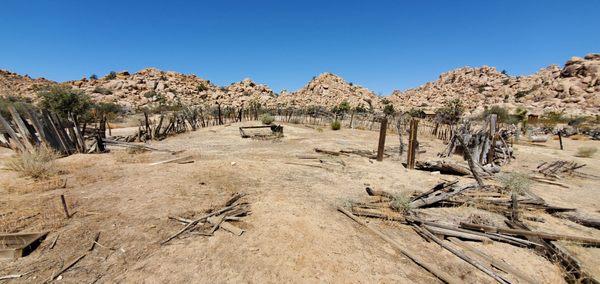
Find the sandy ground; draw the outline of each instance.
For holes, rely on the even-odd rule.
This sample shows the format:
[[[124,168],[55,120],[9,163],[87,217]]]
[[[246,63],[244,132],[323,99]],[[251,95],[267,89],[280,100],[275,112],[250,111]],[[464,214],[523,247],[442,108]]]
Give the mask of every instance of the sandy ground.
[[[95,234],[100,231],[99,245],[74,267],[63,273],[61,283],[107,283],[116,282],[183,283],[196,282],[239,283],[323,282],[344,283],[434,283],[440,281],[396,251],[388,244],[336,211],[335,207],[349,201],[365,199],[365,185],[397,193],[425,191],[443,179],[452,180],[456,177],[404,169],[401,164],[405,157],[392,156],[380,162],[357,156],[335,157],[322,156],[327,163],[298,159],[296,155],[315,155],[313,148],[340,149],[345,148],[376,149],[377,132],[346,129],[339,131],[323,130],[297,125],[285,125],[285,137],[277,141],[242,139],[235,125],[210,127],[150,144],[154,147],[173,150],[186,150],[178,156],[193,155],[196,163],[147,165],[152,162],[172,158],[171,154],[155,152],[132,154],[116,148],[109,154],[71,156],[57,160],[58,175],[46,181],[31,181],[6,170],[0,171],[0,232],[50,231],[48,237],[31,255],[14,261],[0,260],[0,275],[33,272],[13,282],[43,283],[61,266],[87,251]],[[162,246],[158,243],[182,228],[181,224],[168,219],[168,216],[200,216],[208,209],[219,208],[233,192],[247,192],[245,200],[251,204],[252,214],[236,224],[247,231],[241,237],[219,230],[211,237],[185,235]],[[369,220],[417,255],[469,283],[492,283],[492,279],[433,243],[427,243],[408,226],[375,220]],[[587,145],[600,146],[598,142],[565,139],[566,151],[559,151],[557,141],[551,141],[540,146],[516,145],[517,159],[502,170],[530,172],[539,162],[566,159],[588,164],[581,172],[600,174],[600,163],[597,158],[575,158],[576,147]],[[498,243],[470,244],[521,270],[541,283],[564,283],[560,268],[531,250]],[[538,183],[533,184],[532,190],[553,205],[578,208],[581,212],[594,217],[599,217],[598,180],[569,178],[561,182],[569,184],[569,189]],[[533,229],[600,238],[599,231],[538,212],[545,222],[527,222]],[[503,217],[469,207],[426,209],[432,220],[460,221],[480,214],[500,224]],[[592,274],[600,279],[600,249],[566,244]],[[424,152],[417,159],[432,159],[444,147],[440,141],[421,136]],[[65,195],[74,216],[65,219],[59,200],[61,194]],[[397,135],[388,135],[387,146],[398,146]],[[0,158],[10,157],[11,152],[1,148]],[[56,247],[49,249],[50,243],[58,236]],[[320,165],[314,167],[289,163]],[[508,277],[512,282],[519,283],[518,279]],[[61,188],[64,178],[68,184]]]

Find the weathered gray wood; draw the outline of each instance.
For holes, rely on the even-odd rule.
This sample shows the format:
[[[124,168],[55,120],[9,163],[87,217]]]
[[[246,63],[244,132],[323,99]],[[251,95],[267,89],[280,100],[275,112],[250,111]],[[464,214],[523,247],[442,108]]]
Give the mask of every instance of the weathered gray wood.
[[[5,118],[1,115],[0,116],[0,122],[7,133],[10,136],[13,143],[21,152],[26,151],[27,148],[25,146],[20,140],[19,136],[17,134],[13,129]]]
[[[347,210],[341,207],[336,208],[345,215],[353,220],[359,224],[365,227],[373,233],[381,238],[388,243],[394,247],[403,254],[420,266],[424,268],[435,276],[439,279],[447,283],[464,283],[461,279],[450,275],[444,271],[433,265],[421,259],[411,252],[404,248],[399,243],[388,236],[379,230],[363,221]]]
[[[21,140],[26,147],[28,149],[32,151],[35,149],[34,145],[30,140],[32,135],[29,131],[29,130],[23,122],[19,114],[15,108],[11,104],[8,108],[8,109],[13,119],[13,122],[16,124],[22,139]]]
[[[436,203],[447,199],[464,191],[470,189],[478,187],[472,184],[457,186],[452,186],[448,192],[438,192],[425,198],[418,199],[410,203],[410,207],[413,209],[431,205]]]
[[[448,238],[451,242],[459,246],[465,250],[473,253],[490,263],[493,266],[507,273],[509,273],[519,278],[527,283],[533,284],[537,282],[519,270],[501,261],[499,261],[488,255],[478,250],[474,247],[456,238],[452,237]]]
[[[500,275],[499,275],[490,269],[486,267],[478,261],[472,258],[455,248],[445,243],[440,239],[434,235],[426,228],[422,230],[422,231],[426,237],[435,242],[439,245],[455,255],[478,269],[491,277],[499,283],[506,284],[511,283],[506,279]]]

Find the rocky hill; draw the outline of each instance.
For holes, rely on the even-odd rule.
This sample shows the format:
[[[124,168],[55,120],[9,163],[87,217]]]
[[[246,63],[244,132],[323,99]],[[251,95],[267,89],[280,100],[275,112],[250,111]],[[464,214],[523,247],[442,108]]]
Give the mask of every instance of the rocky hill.
[[[402,92],[394,91],[390,99],[397,109],[402,109],[406,110],[412,108],[435,109],[443,105],[446,101],[457,98],[462,100],[466,108],[471,112],[478,112],[483,110],[485,106],[501,105],[510,109],[522,106],[535,113],[542,113],[546,111],[563,111],[570,114],[600,114],[600,54],[589,54],[584,58],[574,57],[567,61],[563,68],[554,65],[543,69],[533,75],[521,77],[513,77],[498,71],[494,68],[485,66],[477,68],[464,67],[444,73],[436,81],[427,83],[419,87]]]
[[[69,82],[73,87],[79,89],[92,96],[95,101],[118,103],[130,109],[155,106],[161,104],[205,105],[210,106],[217,104],[236,107],[247,104],[252,100],[259,102],[265,105],[275,98],[274,92],[265,85],[257,84],[248,79],[232,84],[227,87],[219,87],[206,80],[193,75],[188,75],[170,71],[163,71],[152,68],[147,68],[133,74],[126,72],[120,72],[113,76],[107,76],[95,80],[85,79]]]
[[[368,110],[372,108],[376,110],[380,108],[380,101],[379,97],[369,90],[363,87],[347,82],[339,76],[329,73],[325,73],[313,78],[309,83],[297,91],[292,93],[287,93],[283,92],[277,99],[277,105],[285,107],[296,107],[303,108],[315,106],[321,106],[330,109],[345,101],[349,103],[352,108],[361,107]]]
[[[34,79],[26,75],[21,75],[4,70],[0,70],[0,96],[5,97],[16,97],[35,98],[35,95],[39,89],[47,85],[56,84],[55,82],[48,80],[44,78],[38,78]]]
[[[247,78],[239,82],[234,83],[226,87],[224,95],[220,100],[226,105],[237,107],[244,106],[248,106],[253,103],[259,103],[263,107],[271,107],[275,105],[276,97],[275,93],[266,85],[262,84],[257,84],[250,79]]]

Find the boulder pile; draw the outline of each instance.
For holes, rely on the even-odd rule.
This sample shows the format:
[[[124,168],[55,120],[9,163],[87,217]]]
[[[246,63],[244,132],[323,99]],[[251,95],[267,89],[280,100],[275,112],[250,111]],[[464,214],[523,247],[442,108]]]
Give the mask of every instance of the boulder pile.
[[[331,109],[336,106],[338,106],[343,102],[348,102],[351,108],[362,108],[366,110],[379,110],[381,106],[380,98],[371,91],[363,87],[347,82],[339,76],[329,73],[324,73],[315,77],[306,85],[297,91],[292,93],[283,92],[277,99],[277,105],[284,107],[306,108],[313,107],[323,107],[327,109]]]
[[[447,101],[453,99],[460,99],[468,110],[473,113],[482,111],[485,106],[498,105],[511,109],[521,106],[535,113],[542,113],[548,111],[562,111],[566,113],[575,115],[600,113],[600,54],[589,54],[584,58],[574,57],[569,60],[562,69],[555,65],[549,66],[530,76],[514,77],[498,71],[494,68],[485,66],[477,68],[464,67],[444,73],[436,81],[427,83],[419,87],[402,92],[394,91],[390,99],[397,109],[421,108],[433,110],[442,106]]]

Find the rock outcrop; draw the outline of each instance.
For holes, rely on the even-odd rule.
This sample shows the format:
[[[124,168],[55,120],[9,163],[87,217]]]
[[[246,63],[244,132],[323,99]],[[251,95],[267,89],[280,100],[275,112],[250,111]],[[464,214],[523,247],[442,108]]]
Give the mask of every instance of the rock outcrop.
[[[4,70],[0,70],[0,97],[22,97],[30,99],[36,99],[36,94],[39,90],[39,89],[49,85],[56,84],[56,82],[51,81],[44,78],[38,78],[34,79],[26,75],[21,75]]]
[[[419,87],[402,92],[394,91],[390,99],[397,109],[423,108],[433,110],[442,106],[446,101],[457,98],[462,100],[467,110],[473,113],[482,111],[486,106],[499,105],[512,109],[521,106],[535,113],[542,113],[548,111],[562,111],[568,114],[600,114],[600,54],[589,54],[584,58],[572,57],[562,69],[555,65],[547,67],[532,75],[520,77],[512,77],[498,71],[494,68],[485,66],[477,68],[464,67],[444,73],[436,81],[427,83]]]
[[[313,78],[309,83],[297,91],[292,93],[283,92],[277,99],[277,104],[282,107],[294,107],[298,108],[319,107],[323,107],[330,109],[341,104],[343,102],[348,102],[351,108],[359,107],[367,110],[371,109],[378,110],[381,104],[379,97],[369,90],[363,87],[347,82],[339,76],[329,73],[325,73]]]

